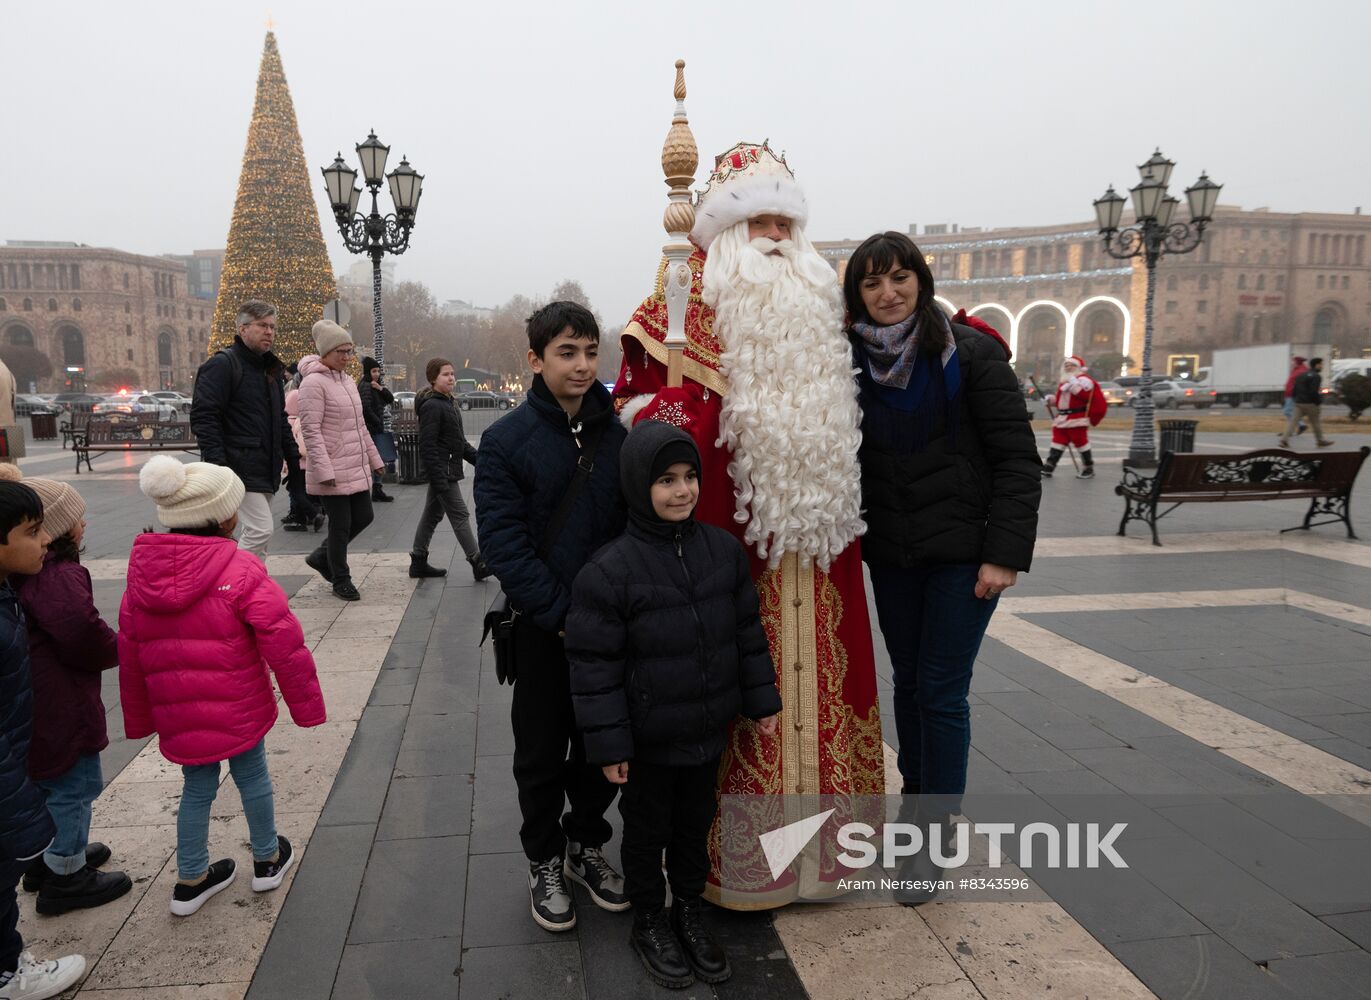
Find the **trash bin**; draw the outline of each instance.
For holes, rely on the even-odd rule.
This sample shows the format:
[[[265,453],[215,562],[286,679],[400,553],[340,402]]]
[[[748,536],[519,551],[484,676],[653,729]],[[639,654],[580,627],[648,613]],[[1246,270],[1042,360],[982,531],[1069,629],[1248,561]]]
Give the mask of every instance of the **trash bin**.
[[[402,484],[418,484],[427,482],[420,457],[418,423],[410,414],[401,414],[393,421],[393,430],[398,458],[398,481]]]
[[[37,440],[54,440],[58,437],[56,413],[32,413],[30,418],[33,438]]]
[[[1159,421],[1160,447],[1161,452],[1190,453],[1194,451],[1195,433],[1199,421],[1193,420],[1170,419]]]

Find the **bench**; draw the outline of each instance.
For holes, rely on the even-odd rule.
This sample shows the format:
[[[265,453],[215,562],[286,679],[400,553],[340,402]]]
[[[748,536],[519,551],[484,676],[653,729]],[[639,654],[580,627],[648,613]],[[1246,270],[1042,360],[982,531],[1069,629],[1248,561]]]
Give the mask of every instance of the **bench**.
[[[62,446],[64,450],[79,440],[83,439],[86,432],[86,428],[91,418],[91,412],[73,411],[70,415],[68,420],[59,425],[59,430],[62,436]]]
[[[1309,498],[1310,505],[1302,524],[1281,531],[1306,530],[1319,525],[1343,522],[1349,538],[1356,538],[1349,515],[1350,495],[1359,471],[1371,448],[1363,447],[1354,452],[1324,452],[1302,454],[1282,449],[1262,449],[1238,455],[1164,452],[1154,476],[1147,477],[1125,467],[1123,480],[1114,490],[1127,501],[1117,534],[1123,536],[1130,520],[1140,520],[1150,525],[1153,544],[1160,546],[1156,522],[1183,503],[1212,503]],[[1329,515],[1328,519],[1314,522],[1314,516]],[[1158,505],[1171,504],[1159,513]]]
[[[80,474],[83,460],[88,471],[92,471],[90,453],[177,450],[198,453],[199,447],[193,430],[189,422],[174,422],[147,420],[114,421],[93,419],[86,426],[83,434],[73,438],[73,449],[76,455],[76,474]]]

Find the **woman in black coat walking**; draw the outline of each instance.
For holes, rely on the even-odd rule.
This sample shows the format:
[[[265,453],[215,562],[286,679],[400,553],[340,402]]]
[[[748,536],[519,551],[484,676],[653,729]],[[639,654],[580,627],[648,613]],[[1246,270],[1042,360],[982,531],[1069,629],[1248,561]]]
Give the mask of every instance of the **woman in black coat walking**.
[[[395,402],[391,391],[382,384],[383,368],[374,358],[368,356],[361,359],[362,374],[358,382],[358,393],[362,406],[363,416],[368,432],[387,465],[394,461],[393,441],[383,437],[385,408]],[[372,498],[374,502],[392,502],[395,498],[383,491],[380,473],[373,472]]]
[[[1002,342],[971,327],[951,323],[934,301],[934,279],[921,251],[904,233],[890,232],[871,236],[856,249],[845,272],[844,288],[863,416],[860,452],[863,502],[869,529],[861,547],[870,572],[879,624],[893,664],[895,718],[904,795],[920,795],[920,822],[932,822],[958,810],[965,787],[970,739],[969,686],[974,662],[999,597],[1031,563],[1041,491],[1040,460],[1026,407]]]
[[[475,465],[479,453],[466,437],[461,418],[451,394],[455,385],[455,371],[453,363],[441,357],[428,360],[425,373],[430,385],[418,395],[414,404],[419,423],[419,447],[423,468],[429,482],[425,504],[412,546],[409,575],[414,578],[446,576],[446,570],[427,563],[429,546],[436,528],[446,514],[478,582],[492,574],[481,557],[461,488],[464,473],[463,460]]]

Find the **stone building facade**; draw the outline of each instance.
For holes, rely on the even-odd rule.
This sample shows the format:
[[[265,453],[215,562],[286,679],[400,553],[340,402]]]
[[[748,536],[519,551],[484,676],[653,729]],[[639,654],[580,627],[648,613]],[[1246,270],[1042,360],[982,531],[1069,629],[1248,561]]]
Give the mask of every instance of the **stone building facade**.
[[[1199,248],[1190,254],[1164,256],[1158,266],[1154,304],[1153,371],[1181,377],[1209,363],[1213,349],[1283,342],[1332,343],[1335,357],[1371,356],[1371,216],[1355,214],[1279,213],[1220,206]],[[1080,354],[1090,363],[1107,355],[1123,355],[1142,362],[1147,270],[1140,260],[1120,261],[1108,256],[1092,223],[979,231],[928,225],[921,234],[910,233],[930,261],[939,301],[950,311],[964,308],[1008,335],[1020,373],[1051,377],[1065,354]],[[816,243],[841,276],[859,240]],[[1101,379],[1119,372],[1095,372]]]
[[[21,379],[21,391],[56,392],[100,386],[112,377],[132,383],[129,388],[190,390],[196,368],[205,358],[214,303],[190,294],[185,264],[177,260],[67,243],[10,243],[0,248],[0,344],[34,347],[48,356],[53,374],[32,384]]]

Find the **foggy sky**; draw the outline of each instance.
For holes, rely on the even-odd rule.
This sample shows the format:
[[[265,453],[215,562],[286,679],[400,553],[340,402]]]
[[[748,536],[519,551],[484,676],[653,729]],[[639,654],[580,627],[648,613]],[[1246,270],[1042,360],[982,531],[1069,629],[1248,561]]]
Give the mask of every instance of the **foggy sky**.
[[[1156,144],[1176,162],[1175,194],[1205,170],[1224,187],[1222,203],[1287,211],[1371,211],[1371,79],[1364,68],[1371,7],[1361,2],[1115,2],[677,3],[320,3],[74,2],[50,5],[0,0],[6,142],[0,147],[0,239],[67,240],[152,254],[225,246],[268,16],[272,16],[335,271],[352,264],[332,223],[318,169],[363,139],[371,127],[427,177],[411,250],[397,261],[397,278],[426,282],[439,300],[458,298],[493,307],[516,293],[545,296],[563,277],[579,280],[607,323],[621,324],[649,288],[665,235],[659,225],[666,194],[658,157],[673,109],[674,59],[687,59],[687,111],[701,151],[700,187],[715,156],[739,140],[769,140],[787,156],[812,205],[811,239],[855,238],[916,222],[992,227],[1085,221],[1108,182],[1124,191]]]

